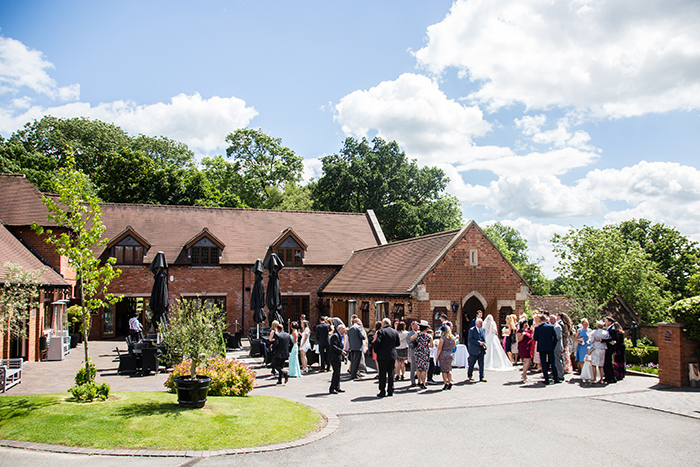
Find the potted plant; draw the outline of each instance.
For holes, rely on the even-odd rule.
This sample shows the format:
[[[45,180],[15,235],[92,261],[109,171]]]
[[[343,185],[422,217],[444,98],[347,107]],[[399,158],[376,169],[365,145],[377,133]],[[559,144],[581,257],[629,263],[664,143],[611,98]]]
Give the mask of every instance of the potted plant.
[[[162,339],[170,352],[177,352],[185,359],[191,359],[190,374],[186,376],[175,378],[176,390],[180,407],[201,408],[205,404],[211,378],[196,374],[197,367],[208,357],[225,355],[225,348],[223,344],[223,314],[220,308],[213,306],[198,306],[192,301],[178,301],[175,307],[168,314],[168,324],[162,330]]]
[[[69,325],[69,330],[71,341],[70,347],[74,349],[81,340],[82,328],[82,310],[79,305],[75,305],[67,308],[67,317]]]

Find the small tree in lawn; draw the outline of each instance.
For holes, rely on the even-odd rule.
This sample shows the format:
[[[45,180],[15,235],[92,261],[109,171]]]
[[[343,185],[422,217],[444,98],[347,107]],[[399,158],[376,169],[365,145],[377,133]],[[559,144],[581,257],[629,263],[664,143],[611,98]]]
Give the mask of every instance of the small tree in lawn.
[[[3,284],[0,294],[0,335],[8,334],[16,339],[26,337],[26,330],[24,324],[29,317],[29,312],[32,306],[35,306],[39,297],[39,280],[44,270],[34,270],[24,271],[22,267],[11,262],[6,262],[4,265],[6,272],[1,280]]]
[[[105,246],[109,240],[102,237],[106,229],[101,220],[101,208],[98,200],[91,192],[87,176],[75,169],[75,163],[72,151],[68,151],[66,158],[66,165],[60,169],[54,187],[58,197],[57,201],[50,197],[44,197],[43,201],[49,211],[48,220],[65,229],[61,234],[34,224],[32,227],[39,235],[46,234],[46,242],[57,247],[57,253],[67,258],[69,266],[75,271],[80,293],[80,304],[82,311],[82,326],[84,347],[85,369],[89,383],[92,383],[88,347],[89,316],[103,307],[114,303],[121,298],[107,293],[107,288],[111,281],[120,275],[122,271],[112,268],[117,259],[111,257],[103,265],[95,255],[93,248]]]

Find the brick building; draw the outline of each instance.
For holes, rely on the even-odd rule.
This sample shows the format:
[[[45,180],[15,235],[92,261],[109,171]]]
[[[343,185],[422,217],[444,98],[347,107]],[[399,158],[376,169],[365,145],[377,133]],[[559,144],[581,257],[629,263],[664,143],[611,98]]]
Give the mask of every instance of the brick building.
[[[169,297],[172,304],[178,299],[196,300],[221,305],[225,311],[227,328],[230,332],[254,326],[250,309],[250,292],[254,281],[253,266],[257,258],[264,260],[274,250],[287,265],[279,274],[283,301],[282,315],[286,319],[297,319],[302,312],[314,320],[318,315],[315,305],[318,299],[317,291],[345,262],[353,251],[387,242],[374,214],[286,211],[103,203],[100,208],[109,243],[95,252],[102,260],[114,256],[122,275],[111,283],[109,292],[124,296],[122,300],[93,318],[91,339],[127,335],[129,316],[138,311],[146,330],[150,327],[148,302],[154,279],[148,265],[158,251],[163,251],[169,264]],[[20,246],[64,279],[68,291],[75,278],[65,260],[30,229],[32,222],[47,224],[47,212],[41,200],[42,195],[23,175],[0,175],[0,219],[17,242],[12,248]]]
[[[366,327],[385,317],[402,318],[408,321],[424,319],[438,328],[439,316],[444,311],[455,326],[456,334],[462,336],[468,329],[469,324],[479,309],[493,315],[498,323],[505,314],[522,313],[530,289],[527,283],[474,222],[470,221],[463,228],[373,247],[354,252],[342,269],[322,290],[320,295],[331,302],[332,314],[345,320],[356,312]]]

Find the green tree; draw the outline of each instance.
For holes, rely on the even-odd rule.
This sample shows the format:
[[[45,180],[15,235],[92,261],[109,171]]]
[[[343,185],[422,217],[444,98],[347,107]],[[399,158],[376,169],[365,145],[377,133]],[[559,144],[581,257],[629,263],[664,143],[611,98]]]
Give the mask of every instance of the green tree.
[[[303,170],[303,159],[295,154],[293,150],[281,145],[281,138],[273,138],[260,130],[244,129],[239,129],[225,137],[230,146],[226,150],[227,157],[233,158],[236,170],[240,175],[242,184],[238,192],[241,199],[247,207],[265,209],[272,209],[277,207],[280,201],[280,197],[274,196],[275,192],[283,191],[287,184],[300,181]]]
[[[577,303],[599,309],[619,295],[640,314],[644,323],[652,323],[668,318],[667,310],[670,303],[668,294],[664,289],[666,280],[638,243],[626,239],[617,226],[608,226],[598,229],[586,226],[580,229],[572,229],[564,236],[556,234],[552,240],[555,252],[559,259],[559,266],[555,269],[566,277],[565,288],[568,294],[572,295]]]
[[[212,158],[203,158],[202,163],[203,169],[198,184],[202,192],[199,196],[194,199],[192,204],[208,206],[233,207],[245,207],[238,191],[243,184],[243,178],[238,170],[238,164],[226,161],[222,156],[217,156]],[[197,184],[193,183],[193,188]]]
[[[619,228],[625,239],[637,242],[642,249],[648,254],[650,259],[656,264],[658,271],[664,275],[667,281],[663,289],[669,292],[674,301],[693,296],[693,282],[692,277],[700,272],[700,251],[698,243],[690,240],[675,229],[660,223],[653,224],[647,219],[634,220],[625,221],[620,224]]]
[[[2,286],[0,293],[0,335],[7,335],[17,338],[26,337],[25,323],[29,318],[30,309],[36,305],[39,297],[39,280],[44,271],[40,270],[24,271],[22,267],[11,262],[6,262],[4,266],[6,272],[0,282]]]
[[[388,143],[377,137],[370,143],[364,138],[360,141],[353,138],[347,138],[340,153],[322,158],[322,176],[311,186],[314,209],[341,212],[365,212],[369,209],[373,209],[388,240],[393,241],[456,228],[462,224],[462,216],[457,199],[443,193],[449,181],[441,169],[433,167],[419,168],[415,160],[410,162],[395,141]]]
[[[552,282],[546,278],[541,269],[539,262],[531,262],[528,253],[527,241],[522,236],[518,230],[512,227],[497,222],[484,228],[484,232],[494,244],[530,285],[535,295],[549,295],[551,292]]]
[[[106,229],[101,221],[101,209],[97,198],[91,194],[87,176],[73,167],[72,151],[66,152],[66,165],[59,170],[57,181],[53,187],[59,199],[44,196],[43,201],[49,212],[48,219],[61,229],[46,229],[36,224],[31,227],[40,235],[46,235],[45,241],[55,247],[58,254],[67,258],[69,266],[75,271],[80,293],[84,347],[85,369],[89,382],[91,382],[88,337],[90,315],[120,299],[107,292],[107,288],[111,281],[120,275],[122,271],[113,268],[116,258],[110,258],[103,264],[95,255],[95,249],[108,244],[108,239],[102,237]]]
[[[47,116],[28,124],[16,132],[6,141],[0,143],[0,166],[4,165],[3,160],[12,160],[11,171],[24,173],[41,191],[50,192],[57,177],[57,169],[67,166],[66,147],[73,147],[73,162],[76,169],[87,175],[101,200],[108,202],[154,203],[161,204],[191,204],[187,194],[192,171],[196,171],[194,155],[184,144],[164,137],[130,136],[118,126],[100,121],[83,118],[64,119]]]

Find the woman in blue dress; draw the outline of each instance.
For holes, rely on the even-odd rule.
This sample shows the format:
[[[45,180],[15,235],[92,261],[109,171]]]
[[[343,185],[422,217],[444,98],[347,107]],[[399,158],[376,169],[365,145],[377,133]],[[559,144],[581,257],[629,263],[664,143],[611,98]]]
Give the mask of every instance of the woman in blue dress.
[[[299,360],[299,326],[297,322],[292,322],[291,326],[292,330],[291,335],[293,343],[293,346],[289,356],[289,376],[295,378],[302,377],[301,372]]]
[[[584,317],[581,321],[581,328],[578,329],[576,333],[576,338],[578,345],[576,349],[576,362],[579,372],[580,373],[584,363],[585,356],[587,355],[589,346],[588,340],[589,328],[589,321]]]

